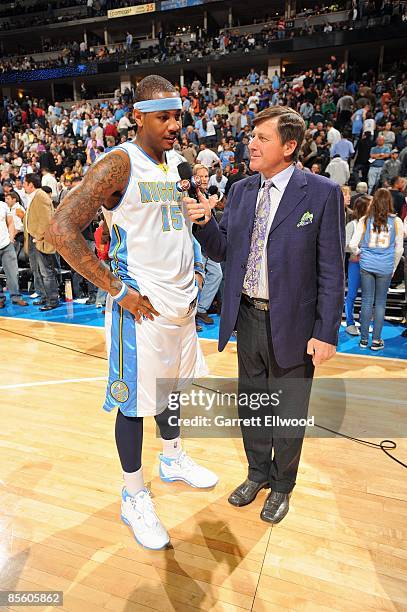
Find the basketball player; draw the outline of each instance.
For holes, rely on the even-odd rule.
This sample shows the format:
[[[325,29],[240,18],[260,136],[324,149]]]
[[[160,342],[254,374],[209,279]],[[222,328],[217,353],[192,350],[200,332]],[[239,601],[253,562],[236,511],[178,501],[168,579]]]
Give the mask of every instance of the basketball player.
[[[109,358],[109,378],[104,408],[108,411],[118,408],[115,430],[116,443],[123,471],[124,485],[122,495],[121,518],[131,527],[138,542],[147,548],[160,549],[169,544],[169,535],[156,514],[149,493],[145,488],[141,460],[144,416],[155,416],[162,440],[163,449],[160,455],[160,477],[167,482],[181,480],[194,487],[205,488],[214,486],[218,479],[214,473],[194,462],[181,447],[179,428],[169,416],[179,416],[179,404],[175,411],[167,406],[169,394],[181,390],[188,379],[206,374],[206,370],[195,329],[197,290],[193,270],[203,274],[200,254],[194,265],[194,245],[191,225],[181,206],[182,193],[177,191],[179,158],[171,151],[180,129],[181,99],[172,84],[159,76],[152,75],[142,80],[137,89],[134,116],[138,128],[136,140],[118,145],[90,167],[81,184],[69,193],[57,211],[46,236],[67,262],[82,275],[109,293],[106,308],[106,335]],[[93,218],[101,206],[104,210],[111,236],[110,256],[112,260],[112,272],[104,266],[88,248],[80,232]]]

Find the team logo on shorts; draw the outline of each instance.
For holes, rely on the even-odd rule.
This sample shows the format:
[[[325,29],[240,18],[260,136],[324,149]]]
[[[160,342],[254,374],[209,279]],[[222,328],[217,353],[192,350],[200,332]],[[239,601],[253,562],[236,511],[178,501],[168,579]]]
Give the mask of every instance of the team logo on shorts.
[[[121,380],[116,380],[111,384],[110,391],[111,394],[114,399],[121,403],[125,403],[129,397],[129,390],[127,385]]]

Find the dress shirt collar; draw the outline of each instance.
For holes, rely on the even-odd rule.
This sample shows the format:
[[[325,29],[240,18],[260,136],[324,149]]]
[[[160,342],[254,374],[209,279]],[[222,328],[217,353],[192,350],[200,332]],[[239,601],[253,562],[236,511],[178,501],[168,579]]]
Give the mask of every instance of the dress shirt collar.
[[[282,171],[273,176],[272,179],[273,184],[275,188],[283,194],[291,178],[295,168],[295,164],[291,164],[291,165]],[[266,180],[265,176],[261,173],[261,188],[264,188],[264,184]]]
[[[31,201],[35,196],[38,190],[39,189],[35,189],[32,193],[28,194],[26,194],[28,199]]]
[[[35,189],[31,194],[26,194],[27,204],[30,205],[35,196],[38,190],[39,189]]]

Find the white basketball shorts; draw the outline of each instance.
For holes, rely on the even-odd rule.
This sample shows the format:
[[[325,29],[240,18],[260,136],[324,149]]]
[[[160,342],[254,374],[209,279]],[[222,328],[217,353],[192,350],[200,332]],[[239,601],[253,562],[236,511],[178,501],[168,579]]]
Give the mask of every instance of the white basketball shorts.
[[[189,385],[192,379],[206,376],[208,372],[196,332],[195,321],[195,308],[181,324],[176,324],[161,316],[156,317],[154,321],[144,320],[138,323],[130,312],[122,308],[108,295],[106,306],[105,328],[107,351],[109,362],[109,376],[105,402],[103,408],[109,412],[118,407],[125,416],[153,416],[161,413],[168,406],[168,397],[171,393],[180,391]]]

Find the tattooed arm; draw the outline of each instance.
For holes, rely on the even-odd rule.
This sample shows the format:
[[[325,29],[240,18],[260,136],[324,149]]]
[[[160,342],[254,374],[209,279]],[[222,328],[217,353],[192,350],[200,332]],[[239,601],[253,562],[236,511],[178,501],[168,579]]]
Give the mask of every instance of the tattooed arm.
[[[96,215],[97,211],[103,206],[108,209],[115,207],[126,187],[130,171],[129,159],[126,153],[117,151],[106,156],[95,165],[90,167],[82,182],[66,196],[56,211],[46,233],[46,241],[51,243],[72,268],[90,281],[113,295],[119,292],[122,284],[98,259],[95,254],[91,251],[82,235],[82,231],[89,225]]]
[[[84,277],[113,296],[117,295],[122,287],[122,281],[116,277],[112,273],[97,257],[90,249],[82,235],[82,231],[91,223],[100,207],[111,209],[116,206],[125,190],[130,176],[130,163],[128,155],[124,151],[117,150],[110,153],[90,167],[80,185],[69,192],[57,209],[45,235],[45,240],[51,243],[72,268]],[[147,297],[129,288],[128,293],[119,304],[131,311],[138,321],[143,315],[153,320],[152,313],[158,315],[151,305]]]

